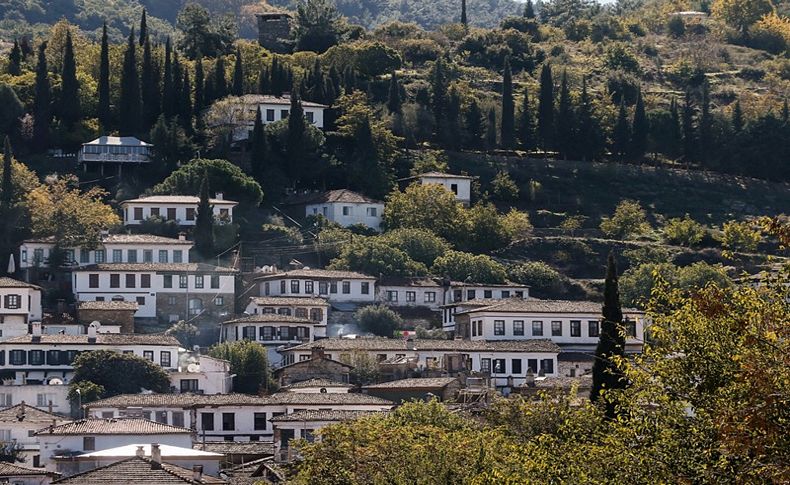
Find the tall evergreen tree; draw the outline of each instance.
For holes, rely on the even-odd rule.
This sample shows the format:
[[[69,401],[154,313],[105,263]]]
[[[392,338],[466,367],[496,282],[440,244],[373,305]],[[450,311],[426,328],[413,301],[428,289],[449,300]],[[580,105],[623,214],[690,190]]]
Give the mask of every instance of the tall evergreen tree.
[[[190,80],[189,71],[185,69],[183,73],[183,81],[180,93],[178,116],[182,126],[186,133],[193,133],[193,128],[192,123],[193,109],[191,97],[191,92],[192,90]]]
[[[468,25],[467,16],[467,4],[466,0],[462,0],[461,5],[461,16],[460,20],[463,25],[466,26]]]
[[[244,93],[244,83],[243,64],[242,55],[240,49],[237,47],[235,55],[235,59],[233,75],[232,80],[232,94],[236,96],[242,96]]]
[[[713,151],[712,129],[712,119],[710,111],[710,105],[709,86],[706,80],[702,86],[702,95],[699,123],[699,140],[698,140],[700,160],[706,168],[709,168],[711,161],[710,155]]]
[[[521,110],[519,115],[518,132],[518,140],[520,145],[523,150],[529,151],[535,149],[535,136],[534,115],[530,105],[528,89],[525,87]]]
[[[561,156],[565,159],[572,153],[575,138],[574,115],[573,109],[567,77],[567,71],[563,69],[560,85],[559,101],[556,122],[556,132],[557,136],[556,145]]]
[[[342,86],[342,78],[340,73],[336,67],[334,63],[330,67],[328,74],[328,77],[331,81],[333,85],[333,89],[335,96],[339,96],[341,92]]]
[[[174,48],[172,67],[172,82],[173,90],[172,88],[173,102],[173,116],[180,116],[180,111],[182,99],[183,77],[183,72],[182,65],[179,59],[178,53]]]
[[[262,120],[261,110],[257,108],[253,128],[250,139],[251,143],[250,156],[250,164],[253,177],[260,183],[264,181],[265,163],[268,149],[266,137]]]
[[[59,105],[59,117],[61,121],[67,128],[71,127],[81,119],[81,110],[79,92],[79,82],[76,76],[76,63],[74,55],[73,44],[70,29],[66,34],[61,75],[61,97]]]
[[[0,185],[0,209],[9,208],[15,197],[12,181],[12,161],[13,155],[9,138],[6,134],[4,138],[4,145],[3,172],[2,181]],[[4,224],[6,222],[4,218]]]
[[[45,151],[49,146],[50,123],[52,116],[52,97],[46,55],[47,42],[45,41],[40,44],[38,53],[35,83],[34,106],[33,148],[38,152]]]
[[[172,63],[172,55],[173,55],[170,37],[166,39],[163,71],[162,94],[161,100],[162,102],[162,113],[168,119],[175,115],[176,101],[174,83]]]
[[[534,7],[532,0],[527,0],[524,10],[524,17],[528,19],[535,19],[536,17]]]
[[[547,150],[554,148],[554,132],[555,128],[554,123],[554,88],[550,64],[546,63],[542,68],[540,78],[539,105],[538,106],[538,136],[541,148]]]
[[[199,116],[205,105],[204,94],[204,85],[205,81],[202,60],[202,58],[199,54],[195,62],[195,79],[193,111]]]
[[[451,86],[448,96],[446,131],[445,138],[447,142],[446,145],[450,150],[457,150],[460,148],[461,138],[461,98],[455,86]]]
[[[604,303],[602,311],[603,315],[597,348],[595,354],[596,358],[593,367],[593,380],[590,398],[593,402],[597,402],[601,397],[601,392],[626,388],[626,382],[621,372],[614,362],[613,358],[622,357],[625,353],[625,330],[623,326],[623,317],[620,300],[617,270],[614,255],[610,253],[608,259],[604,291]],[[615,405],[607,401],[606,406],[606,415],[611,419],[615,418]]]
[[[146,9],[144,7],[141,16],[140,26],[139,39],[139,44],[141,48],[145,43],[148,38],[147,17]]]
[[[213,100],[224,98],[228,93],[224,60],[223,56],[218,56],[215,61],[213,77]]]
[[[493,106],[489,110],[487,117],[486,134],[486,148],[490,150],[496,148],[497,142],[496,112]]]
[[[266,66],[262,66],[259,72],[257,82],[257,94],[270,94],[271,90],[270,85],[270,74],[269,70]]]
[[[790,116],[790,108],[788,107],[788,103],[787,99],[784,99],[781,114],[781,119],[783,123],[787,123]]]
[[[390,114],[396,114],[401,112],[402,104],[400,85],[397,78],[396,72],[393,69],[390,80],[388,96],[387,107]]]
[[[677,100],[673,97],[670,104],[670,146],[666,148],[666,153],[672,157],[676,157],[680,155],[683,136],[680,121],[680,116],[677,104]]]
[[[612,135],[612,145],[611,150],[612,154],[620,160],[624,158],[628,151],[631,136],[629,123],[625,106],[625,101],[623,97],[620,103],[617,120]]]
[[[352,66],[348,65],[344,70],[343,75],[343,87],[345,94],[351,94],[356,87],[357,81],[356,77],[356,73]]]
[[[585,75],[582,80],[582,87],[577,115],[578,131],[575,144],[576,148],[575,151],[581,159],[586,161],[595,159],[600,153],[603,147],[602,136],[600,126],[596,118],[594,117],[592,103],[587,88],[587,79]]]
[[[301,102],[297,94],[296,89],[292,89],[290,100],[290,109],[288,117],[288,128],[286,145],[287,153],[288,165],[291,171],[290,175],[294,182],[298,182],[306,170],[303,164],[305,163],[304,150],[305,139],[307,127]]]
[[[509,58],[506,58],[504,64],[502,102],[501,139],[501,144],[504,149],[512,149],[515,145],[515,107],[513,91],[512,73]]]
[[[97,114],[100,126],[105,133],[111,125],[112,119],[112,115],[110,101],[110,75],[109,54],[107,26],[105,21],[102,30],[99,75],[97,92],[98,102]]]
[[[694,160],[696,151],[694,121],[694,109],[692,103],[690,91],[686,90],[682,115],[683,147],[683,153],[684,161],[688,163]]]
[[[134,28],[132,28],[128,40],[123,62],[122,73],[120,87],[119,110],[120,130],[121,136],[132,136],[138,133],[141,128],[141,101],[139,79],[137,68],[135,49],[136,42],[134,32]]]
[[[433,71],[431,76],[432,98],[431,102],[432,112],[434,116],[437,132],[441,132],[440,129],[445,120],[447,101],[447,95],[448,83],[443,60],[440,56],[434,64]]]
[[[17,40],[15,38],[12,48],[9,53],[8,60],[8,64],[6,70],[8,74],[13,76],[17,76],[21,74],[21,70],[22,54],[20,46]]]
[[[743,130],[744,124],[744,120],[742,111],[739,100],[736,100],[732,113],[731,124],[735,133],[739,133]]]
[[[473,98],[469,105],[465,115],[465,144],[467,148],[476,149],[482,149],[484,144],[484,129],[483,114],[478,104],[476,99]]]
[[[141,70],[141,93],[143,116],[144,130],[154,125],[161,111],[161,104],[159,82],[159,71],[157,63],[152,54],[150,40],[146,38],[143,48],[143,58]]]
[[[214,220],[213,209],[210,203],[208,172],[206,172],[203,177],[200,187],[199,202],[195,222],[194,236],[195,248],[200,255],[205,259],[214,257]]]
[[[19,233],[18,229],[20,220],[22,214],[18,207],[13,206],[17,196],[12,181],[12,160],[13,156],[9,137],[5,135],[4,142],[3,167],[3,176],[0,185],[0,219],[3,223],[0,227],[0,274],[5,274],[7,270],[7,264],[11,256],[15,251],[19,243]]]
[[[630,152],[630,156],[633,161],[638,162],[642,161],[647,151],[648,144],[649,124],[646,114],[641,88],[637,93],[637,98],[635,106],[632,128]]]

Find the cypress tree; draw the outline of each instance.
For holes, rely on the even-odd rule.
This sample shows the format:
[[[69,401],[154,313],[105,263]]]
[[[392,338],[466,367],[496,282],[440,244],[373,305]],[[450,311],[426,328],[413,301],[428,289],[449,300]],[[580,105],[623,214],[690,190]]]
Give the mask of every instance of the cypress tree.
[[[536,17],[534,7],[532,0],[527,0],[524,11],[524,17],[528,19],[535,19]]]
[[[744,122],[743,115],[740,104],[737,100],[733,108],[731,122],[733,129],[735,133],[740,133],[744,126]]]
[[[438,57],[434,65],[432,75],[432,111],[437,129],[442,126],[446,114],[447,98],[447,81],[442,58]]]
[[[461,99],[455,86],[452,86],[449,93],[447,111],[447,122],[446,133],[447,147],[452,150],[457,150],[460,148],[461,128]]]
[[[487,118],[486,135],[486,145],[488,150],[495,148],[497,143],[496,111],[492,106],[489,110]]]
[[[625,353],[625,334],[623,326],[623,316],[621,308],[617,270],[614,255],[610,253],[608,259],[604,293],[603,315],[597,348],[595,353],[596,357],[593,368],[593,381],[590,398],[593,402],[597,402],[601,397],[601,391],[615,389],[625,389],[626,383],[620,371],[613,361],[612,357],[622,357]],[[613,403],[606,402],[606,416],[612,420],[615,416],[615,407]]]
[[[540,86],[538,112],[538,134],[540,145],[543,150],[547,150],[553,148],[554,132],[554,89],[550,64],[544,64],[541,71],[540,80]]]
[[[6,71],[9,75],[16,76],[21,75],[21,70],[22,54],[20,46],[17,40],[15,39],[11,50],[8,57],[8,63]]]
[[[387,108],[390,114],[400,113],[402,108],[402,103],[400,90],[400,86],[395,71],[392,71],[389,86],[388,99],[387,104]]]
[[[213,78],[213,100],[220,99],[224,97],[228,94],[224,60],[222,56],[218,56],[215,62]]]
[[[194,233],[195,248],[202,257],[207,259],[214,256],[214,236],[213,232],[214,220],[213,209],[210,203],[208,172],[206,172],[201,182],[199,195],[200,199],[197,210]]]
[[[781,114],[781,118],[782,122],[787,123],[788,119],[790,115],[790,110],[788,106],[788,103],[787,99],[784,99]]]
[[[154,125],[159,115],[161,103],[159,85],[159,74],[158,67],[155,60],[152,55],[150,40],[146,38],[143,48],[143,56],[141,78],[141,90],[143,117],[144,127],[147,128]]]
[[[712,143],[712,120],[710,110],[710,106],[709,87],[707,82],[704,82],[702,88],[701,110],[699,122],[699,154],[704,166],[709,166],[710,162],[710,155],[713,150]]]
[[[170,37],[166,38],[165,50],[165,54],[163,70],[162,95],[162,112],[169,120],[175,113],[176,99],[175,94],[173,73],[172,64],[172,50]]]
[[[332,105],[336,101],[337,97],[337,91],[335,91],[335,86],[330,77],[326,77],[324,81],[324,88],[325,104]]]
[[[270,73],[266,66],[262,66],[262,67],[258,75],[257,84],[257,94],[270,94]]]
[[[107,131],[111,124],[112,116],[110,102],[110,71],[109,60],[108,43],[107,26],[105,21],[103,27],[101,41],[100,66],[97,92],[98,102],[98,108],[97,113],[99,122],[103,131]]]
[[[671,122],[670,131],[670,145],[667,149],[667,152],[670,156],[675,157],[679,156],[683,137],[681,128],[679,110],[678,112],[677,100],[673,97],[670,104],[670,118]]]
[[[147,19],[146,10],[147,9],[143,8],[140,25],[139,40],[139,44],[142,48],[148,38]]]
[[[243,62],[241,52],[239,48],[237,47],[235,58],[234,68],[232,82],[233,88],[232,86],[233,91],[232,94],[236,96],[242,96],[244,93],[244,85]]]
[[[344,69],[343,76],[343,86],[345,94],[351,94],[356,87],[356,74],[353,68],[349,65]]]
[[[267,141],[262,120],[261,109],[256,109],[256,115],[250,140],[251,144],[250,155],[250,164],[253,177],[258,181],[262,182],[264,178],[263,174],[265,161],[267,153]]]
[[[522,149],[528,151],[535,148],[534,131],[534,118],[532,110],[530,106],[528,89],[525,88],[519,119],[518,130],[518,140]]]
[[[504,64],[502,102],[501,139],[502,148],[511,149],[515,146],[515,107],[513,93],[512,73],[509,58],[506,58]]]
[[[202,58],[199,54],[195,62],[195,81],[193,110],[198,116],[204,107],[205,103],[204,98],[204,74],[202,60]]]
[[[180,93],[178,116],[182,126],[187,133],[192,133],[193,131],[192,121],[193,111],[191,96],[191,87],[190,78],[188,70],[184,70],[182,87]]]
[[[556,121],[557,131],[557,138],[556,143],[558,151],[564,159],[567,159],[572,150],[575,139],[573,113],[573,108],[571,104],[570,90],[568,83],[566,70],[563,70],[560,86],[559,101]]]
[[[123,62],[122,75],[120,86],[119,114],[120,124],[120,132],[122,136],[136,135],[139,131],[141,126],[141,115],[140,90],[135,51],[135,43],[134,28],[132,28],[128,40]]]
[[[685,96],[682,118],[682,130],[683,134],[682,138],[683,144],[683,156],[686,163],[690,162],[694,159],[695,151],[695,146],[694,125],[693,120],[694,112],[690,93],[687,89]]]
[[[647,150],[648,142],[649,124],[645,110],[643,97],[640,89],[637,93],[637,97],[632,126],[632,132],[630,154],[632,160],[638,162],[643,159]]]
[[[461,20],[460,20],[463,25],[466,26],[468,25],[467,18],[467,4],[466,0],[462,0],[461,7]]]
[[[306,130],[306,122],[300,99],[297,94],[296,89],[292,89],[290,97],[290,109],[288,117],[288,128],[286,145],[288,164],[292,171],[290,176],[294,181],[298,181],[303,174],[303,164],[305,161],[303,155]]]
[[[14,190],[12,182],[12,160],[13,156],[9,137],[6,135],[4,138],[4,147],[3,170],[2,182],[0,185],[0,208],[5,209],[9,208],[14,199]]]
[[[45,151],[49,146],[50,121],[52,116],[51,107],[52,98],[45,50],[48,43],[45,41],[40,44],[38,53],[35,83],[34,112],[33,143],[34,149],[38,151]]]
[[[333,63],[329,70],[328,76],[332,83],[335,96],[339,96],[341,92],[342,84],[342,79],[340,73],[337,69]]]
[[[628,151],[630,139],[630,129],[626,111],[624,97],[620,103],[617,120],[612,135],[612,154],[620,160],[622,160]]]
[[[473,98],[466,112],[465,119],[465,130],[466,134],[465,138],[467,147],[474,149],[481,149],[483,144],[484,128],[482,112],[478,104],[476,99]]]
[[[576,138],[576,151],[583,160],[593,160],[600,153],[603,144],[600,127],[597,120],[593,115],[592,103],[587,88],[587,80],[585,75],[582,80],[582,89],[580,97],[577,118],[578,130],[578,134]]]
[[[180,111],[182,99],[183,78],[182,65],[179,59],[178,52],[174,50],[173,53],[172,74],[173,116],[178,116],[182,113]]]
[[[72,39],[70,29],[66,34],[61,76],[61,97],[59,105],[59,117],[61,121],[67,128],[71,127],[81,119],[81,110],[79,92],[79,83],[76,76],[76,66]]]

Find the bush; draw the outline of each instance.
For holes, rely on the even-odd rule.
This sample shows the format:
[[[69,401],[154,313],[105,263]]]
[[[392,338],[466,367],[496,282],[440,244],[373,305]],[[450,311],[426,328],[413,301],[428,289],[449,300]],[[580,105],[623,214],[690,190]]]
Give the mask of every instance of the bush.
[[[432,268],[432,273],[439,276],[446,277],[456,281],[468,281],[477,283],[500,284],[506,282],[506,271],[503,265],[494,260],[490,257],[485,255],[478,255],[457,251],[449,251],[437,259]]]
[[[414,65],[420,65],[430,61],[435,61],[441,55],[442,49],[440,45],[435,41],[431,39],[408,39],[401,42],[400,49],[404,60]]]
[[[705,230],[703,226],[694,220],[687,214],[682,218],[674,218],[669,220],[663,228],[664,238],[671,243],[689,247],[696,245],[702,240],[705,234]]]
[[[761,233],[752,227],[752,225],[746,222],[731,221],[724,224],[722,232],[718,238],[724,248],[731,251],[745,251],[752,252],[756,250],[761,240]]]
[[[364,331],[372,333],[378,336],[387,337],[393,337],[396,330],[398,330],[402,324],[402,319],[398,314],[386,306],[380,305],[370,305],[360,308],[355,312],[354,317]]]
[[[501,170],[496,175],[492,181],[491,187],[493,195],[499,200],[512,202],[518,200],[519,192],[518,186],[512,179],[507,171]]]
[[[667,23],[667,29],[669,33],[672,37],[679,38],[684,36],[686,31],[686,26],[684,20],[678,15],[672,15]]]
[[[261,228],[261,242],[280,246],[297,245],[302,244],[303,240],[302,234],[297,228],[276,224],[263,224]]]
[[[776,54],[786,51],[790,42],[790,20],[785,17],[781,17],[774,12],[763,17],[755,24],[750,28],[749,44],[750,46]]]
[[[555,294],[563,291],[564,279],[562,275],[546,263],[539,261],[531,261],[508,266],[507,273],[509,279],[520,284],[528,285],[541,296],[548,294]]]
[[[637,201],[623,200],[618,205],[612,217],[608,218],[604,218],[600,225],[601,231],[608,237],[615,239],[624,240],[633,238],[644,234],[651,229],[647,221],[645,212]]]
[[[404,251],[389,245],[378,237],[360,237],[354,239],[352,243],[343,247],[338,258],[334,259],[329,266],[330,269],[357,271],[365,274],[377,276],[410,276],[423,275],[427,274],[427,268],[424,264],[413,261]]]
[[[438,236],[427,230],[421,229],[403,228],[390,231],[381,236],[381,239],[391,246],[399,249],[403,251],[412,259],[429,267],[433,265],[435,260],[450,250],[450,244],[446,241]]]
[[[640,68],[638,60],[636,56],[631,49],[622,43],[617,43],[610,46],[606,51],[604,58],[604,63],[607,68],[614,70],[619,70],[635,74],[640,73]]]

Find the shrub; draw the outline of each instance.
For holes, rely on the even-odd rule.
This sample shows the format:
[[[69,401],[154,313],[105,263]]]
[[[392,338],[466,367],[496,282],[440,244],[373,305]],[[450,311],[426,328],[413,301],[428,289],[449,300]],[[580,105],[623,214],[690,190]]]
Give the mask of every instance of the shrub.
[[[752,227],[752,225],[746,222],[731,221],[724,224],[722,232],[718,238],[725,249],[733,251],[755,251],[761,240],[761,236],[760,232]]]
[[[663,228],[664,237],[670,242],[676,244],[689,247],[697,244],[703,239],[705,232],[704,227],[686,214],[684,218],[674,218],[669,220]]]
[[[543,294],[548,293],[557,293],[562,291],[564,284],[564,280],[561,274],[544,262],[538,261],[531,261],[508,266],[507,273],[509,279],[520,284],[529,285],[531,289]]]
[[[678,15],[672,15],[667,23],[667,29],[669,33],[672,37],[679,38],[684,36],[686,31],[686,26],[684,20]]]
[[[790,45],[790,20],[785,17],[781,17],[775,13],[771,13],[764,16],[755,24],[751,27],[750,31],[749,42],[750,46],[776,54],[783,52],[788,49],[788,45]]]
[[[364,331],[372,333],[378,336],[388,337],[392,337],[397,329],[402,325],[402,319],[398,314],[386,306],[380,305],[369,305],[361,308],[356,311],[354,317]]]
[[[647,221],[645,212],[637,201],[623,200],[618,204],[612,217],[604,218],[600,225],[600,229],[607,237],[624,240],[639,236],[649,231],[650,227]]]
[[[460,281],[469,281],[477,283],[499,284],[505,282],[506,278],[506,271],[503,265],[494,260],[490,257],[485,255],[478,255],[457,251],[449,251],[436,260],[432,268],[432,273],[441,276],[445,276],[453,280]]]
[[[604,63],[607,68],[614,70],[620,70],[631,73],[637,74],[640,72],[640,68],[638,60],[632,50],[623,43],[617,43],[610,46],[606,51],[604,58]]]
[[[431,39],[408,39],[401,42],[400,49],[404,60],[415,65],[419,65],[429,61],[435,61],[441,54],[442,50],[440,45],[435,41]]]
[[[518,199],[519,193],[519,189],[517,185],[510,176],[507,171],[501,170],[496,175],[492,181],[492,191],[494,195],[498,200],[507,201],[514,201]]]

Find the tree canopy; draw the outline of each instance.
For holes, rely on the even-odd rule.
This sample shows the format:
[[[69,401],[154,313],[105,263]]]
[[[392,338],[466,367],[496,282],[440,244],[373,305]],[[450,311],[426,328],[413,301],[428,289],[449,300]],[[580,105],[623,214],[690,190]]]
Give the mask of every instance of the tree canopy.
[[[81,353],[73,362],[74,374],[72,381],[72,389],[80,388],[87,383],[102,387],[98,398],[105,398],[123,394],[139,394],[143,389],[160,393],[166,393],[170,391],[170,378],[163,368],[150,361],[139,356],[131,354],[126,354],[105,350],[94,351]],[[175,354],[170,359],[178,359]],[[83,395],[83,402],[87,401]]]
[[[205,174],[207,176],[208,184],[213,193],[222,192],[225,198],[236,201],[248,208],[256,207],[263,200],[263,193],[259,184],[250,176],[246,174],[237,166],[225,160],[215,159],[193,159],[170,174],[165,180],[153,187],[153,192],[159,194],[186,195],[198,195]]]

